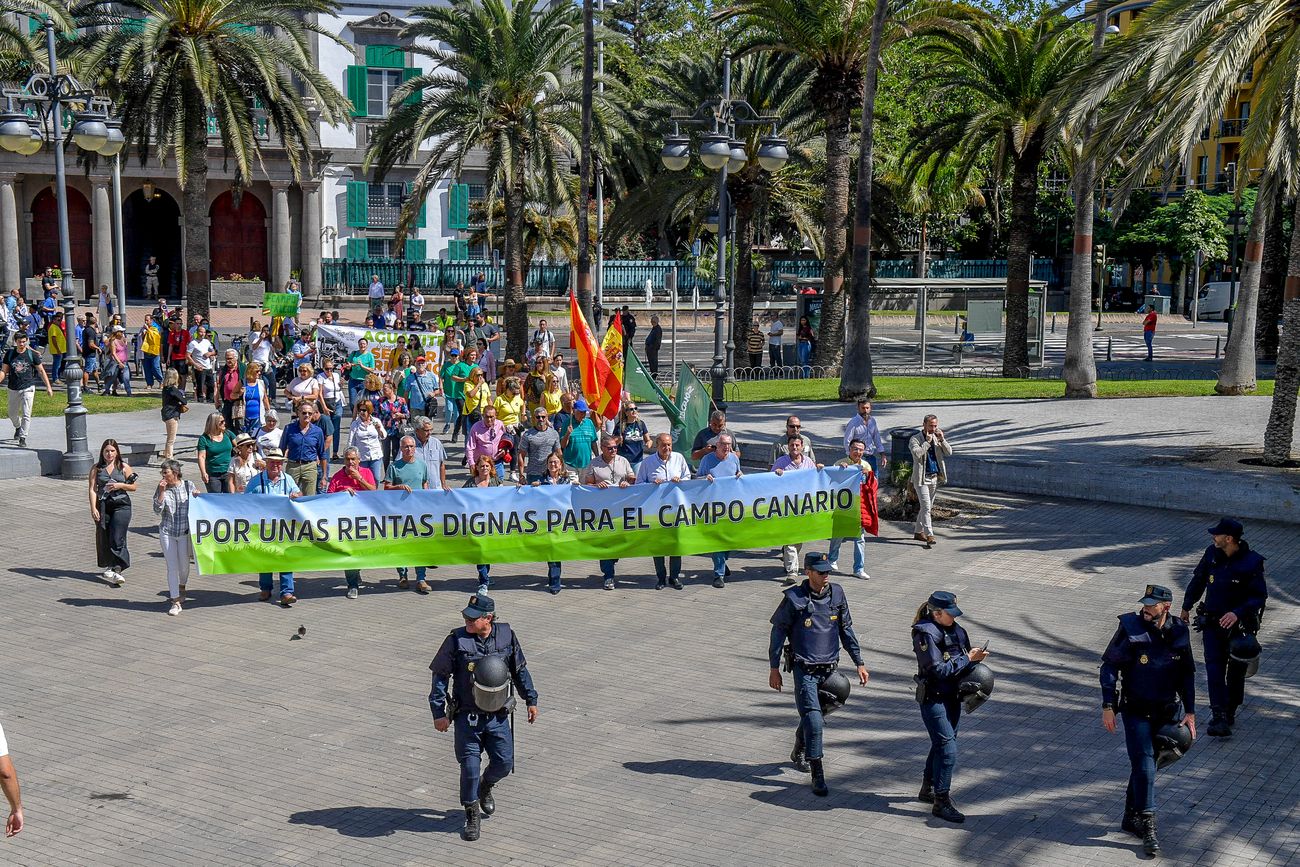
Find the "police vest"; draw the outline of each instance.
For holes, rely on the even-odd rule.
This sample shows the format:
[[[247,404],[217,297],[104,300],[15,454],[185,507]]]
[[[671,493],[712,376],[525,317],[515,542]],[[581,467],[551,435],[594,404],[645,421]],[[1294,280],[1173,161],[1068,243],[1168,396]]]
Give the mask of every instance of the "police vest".
[[[1223,614],[1238,609],[1250,599],[1253,581],[1262,571],[1264,558],[1254,551],[1247,549],[1239,551],[1235,557],[1228,557],[1212,545],[1207,550],[1212,562],[1207,569],[1204,602],[1206,612],[1216,619]],[[1243,612],[1243,614],[1254,616],[1257,612]]]
[[[1121,671],[1121,710],[1142,714],[1158,712],[1178,701],[1178,689],[1185,677],[1185,668],[1192,663],[1189,628],[1178,618],[1168,617],[1165,630],[1157,630],[1143,619],[1139,613],[1131,612],[1119,616],[1120,628],[1127,639],[1116,647],[1116,658],[1107,658]]]
[[[914,632],[922,633],[930,644],[936,648],[943,662],[947,662],[969,652],[970,646],[968,634],[960,624],[954,623],[950,629],[944,629],[930,619],[923,619],[913,626]],[[962,678],[969,669],[965,668],[947,677],[941,677],[933,673],[917,675],[925,682],[926,694],[932,701],[957,695]]]
[[[816,598],[804,584],[784,590],[786,601],[793,609],[793,621],[789,635],[790,644],[795,660],[806,665],[824,665],[838,663],[840,648],[839,626],[847,614],[847,599],[840,585],[831,583],[828,592]]]
[[[454,630],[456,663],[452,694],[455,704],[452,715],[469,712],[477,712],[473,689],[473,671],[477,663],[488,656],[500,656],[509,666],[514,634],[507,623],[495,622],[492,631],[481,647],[478,638],[470,633],[463,627]]]

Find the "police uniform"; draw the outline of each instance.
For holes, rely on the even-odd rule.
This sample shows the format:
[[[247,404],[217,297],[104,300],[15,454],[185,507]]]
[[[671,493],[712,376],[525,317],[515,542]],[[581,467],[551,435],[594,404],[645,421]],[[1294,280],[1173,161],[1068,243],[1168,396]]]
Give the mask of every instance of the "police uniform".
[[[837,669],[841,645],[858,668],[864,665],[859,642],[854,632],[845,593],[840,585],[828,582],[821,593],[813,593],[809,579],[784,590],[781,602],[770,620],[772,626],[769,648],[769,662],[772,669],[780,669],[783,649],[789,640],[796,706],[801,719],[792,760],[802,767],[801,754],[811,763],[814,794],[827,794],[822,767],[824,724],[819,689]],[[831,563],[823,554],[811,553],[805,557],[804,566],[829,575]]]
[[[941,626],[930,617],[922,615],[912,627],[912,645],[918,663],[917,698],[931,745],[926,761],[919,799],[935,805],[934,814],[953,822],[964,822],[964,817],[952,807],[949,793],[958,753],[956,738],[962,707],[960,689],[962,677],[972,666],[969,656],[971,646],[967,631],[956,622],[947,627]],[[953,593],[936,590],[929,598],[925,607],[928,612],[943,611],[955,618],[963,615]]]
[[[1254,635],[1258,630],[1267,595],[1264,573],[1264,558],[1241,540],[1243,529],[1239,522],[1224,517],[1215,527],[1208,528],[1211,534],[1229,535],[1238,541],[1238,549],[1231,557],[1212,543],[1206,550],[1195,569],[1182,604],[1183,611],[1189,611],[1204,597],[1203,605],[1197,609],[1197,621],[1201,628],[1212,718],[1206,733],[1215,736],[1230,736],[1237,708],[1243,702],[1246,665],[1229,659],[1229,644],[1235,635]],[[1227,629],[1219,625],[1220,619],[1229,611],[1237,616],[1237,622]]]
[[[1124,829],[1154,841],[1155,780],[1156,770],[1154,735],[1162,726],[1195,712],[1195,668],[1188,627],[1177,616],[1167,615],[1161,628],[1138,612],[1119,615],[1119,625],[1103,655],[1100,674],[1103,708],[1118,712],[1123,725],[1131,772],[1126,793]],[[1173,600],[1172,591],[1160,585],[1148,585],[1140,603],[1143,607]]]
[[[477,814],[491,814],[495,808],[491,795],[491,787],[511,773],[513,766],[513,734],[509,723],[515,700],[511,697],[506,707],[490,712],[483,712],[476,702],[474,670],[490,657],[500,657],[506,664],[514,687],[530,708],[537,706],[538,698],[518,638],[507,623],[494,621],[489,636],[481,638],[462,627],[452,631],[443,642],[429,667],[432,672],[432,690],[428,700],[435,720],[449,718],[454,728],[455,755],[460,765],[460,799],[467,812],[467,829],[473,813],[474,836],[469,839],[477,839]],[[485,595],[471,596],[463,617],[472,620],[495,612],[494,600]],[[481,756],[486,751],[489,761],[486,771],[481,772]]]

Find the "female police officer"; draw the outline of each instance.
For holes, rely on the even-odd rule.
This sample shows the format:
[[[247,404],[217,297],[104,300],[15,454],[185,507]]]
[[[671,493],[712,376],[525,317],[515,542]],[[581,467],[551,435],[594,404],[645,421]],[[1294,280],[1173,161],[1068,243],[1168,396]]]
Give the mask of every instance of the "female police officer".
[[[918,661],[917,696],[923,721],[931,740],[931,748],[927,757],[919,800],[933,804],[932,814],[946,821],[960,823],[966,818],[953,805],[949,795],[951,780],[957,757],[956,734],[962,706],[959,688],[967,669],[989,656],[984,648],[971,649],[967,633],[955,620],[962,615],[954,594],[936,590],[918,610],[912,626],[912,644]]]
[[[1119,615],[1120,624],[1103,654],[1100,675],[1103,726],[1113,734],[1116,729],[1116,713],[1121,713],[1131,767],[1122,828],[1142,838],[1145,853],[1153,856],[1159,851],[1154,814],[1154,788],[1156,769],[1154,735],[1164,724],[1181,720],[1195,739],[1195,668],[1187,625],[1177,618],[1169,616],[1173,595],[1169,588],[1148,584],[1140,601],[1141,611]]]

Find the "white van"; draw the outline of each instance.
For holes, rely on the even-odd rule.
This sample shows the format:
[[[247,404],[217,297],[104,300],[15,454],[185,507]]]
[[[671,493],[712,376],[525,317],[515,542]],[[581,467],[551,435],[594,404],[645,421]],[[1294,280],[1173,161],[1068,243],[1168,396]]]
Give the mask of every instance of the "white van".
[[[1229,315],[1231,288],[1232,284],[1228,282],[1210,282],[1203,285],[1200,289],[1198,295],[1197,315],[1200,320],[1217,319],[1227,321]]]

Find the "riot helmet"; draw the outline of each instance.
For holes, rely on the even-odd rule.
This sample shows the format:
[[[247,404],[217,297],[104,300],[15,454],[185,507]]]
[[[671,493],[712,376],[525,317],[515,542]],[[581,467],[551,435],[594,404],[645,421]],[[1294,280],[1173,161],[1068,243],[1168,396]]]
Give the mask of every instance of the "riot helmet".
[[[988,666],[981,662],[970,666],[962,675],[958,690],[958,694],[963,700],[965,712],[970,713],[982,705],[989,697],[993,691],[995,678],[993,673]]]
[[[1169,722],[1157,729],[1153,736],[1153,743],[1157,768],[1162,769],[1178,761],[1190,748],[1192,744],[1192,737],[1190,729],[1184,724],[1180,722]]]
[[[475,704],[480,711],[492,713],[505,709],[511,695],[511,679],[508,667],[502,655],[492,655],[476,661],[471,672],[473,683],[472,690]]]
[[[841,672],[835,671],[826,678],[818,688],[818,697],[822,714],[828,715],[841,707],[846,703],[851,691],[851,683],[848,677]]]
[[[1231,660],[1245,667],[1245,678],[1253,677],[1257,672],[1260,664],[1261,648],[1256,636],[1252,634],[1240,634],[1231,639],[1229,646],[1229,653]]]

